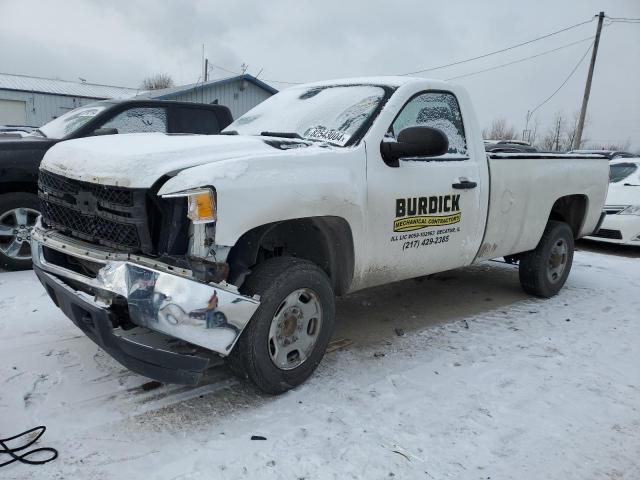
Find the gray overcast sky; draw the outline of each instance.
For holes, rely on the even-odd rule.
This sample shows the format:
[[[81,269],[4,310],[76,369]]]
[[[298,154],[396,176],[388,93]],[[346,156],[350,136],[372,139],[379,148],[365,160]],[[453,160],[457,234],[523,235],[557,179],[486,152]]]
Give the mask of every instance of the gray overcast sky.
[[[471,57],[527,40],[588,19],[602,9],[611,17],[640,17],[640,0],[441,1],[411,0],[313,1],[244,1],[110,0],[22,1],[0,0],[0,72],[76,80],[79,76],[91,82],[136,87],[145,76],[159,72],[170,73],[177,83],[194,83],[200,78],[202,43],[212,63],[236,72],[244,61],[253,75],[263,68],[261,78],[300,82],[347,76],[397,74]],[[640,24],[614,23],[603,30],[589,108],[590,123],[585,136],[593,142],[631,142],[634,149],[640,149]],[[590,45],[587,41],[547,55],[500,69],[456,80],[470,90],[481,125],[486,126],[496,117],[504,117],[522,130],[526,112],[548,97],[560,85]],[[595,22],[502,54],[426,74],[434,78],[448,78],[499,65],[592,36],[596,26]],[[570,116],[579,109],[588,67],[588,56],[563,89],[537,112],[540,131],[550,127],[556,110]],[[214,68],[211,77],[224,76],[226,72]],[[287,85],[272,83],[278,89]]]

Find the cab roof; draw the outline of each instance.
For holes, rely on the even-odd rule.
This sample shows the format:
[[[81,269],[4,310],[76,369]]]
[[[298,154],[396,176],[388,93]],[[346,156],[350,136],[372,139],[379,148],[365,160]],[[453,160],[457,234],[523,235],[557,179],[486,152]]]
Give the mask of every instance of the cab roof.
[[[322,81],[300,84],[289,88],[299,88],[344,85],[356,85],[361,84],[386,86],[395,88],[412,83],[423,83],[427,82],[443,87],[451,84],[442,80],[432,79],[419,77],[403,76],[370,76],[366,77],[356,77],[332,79]]]

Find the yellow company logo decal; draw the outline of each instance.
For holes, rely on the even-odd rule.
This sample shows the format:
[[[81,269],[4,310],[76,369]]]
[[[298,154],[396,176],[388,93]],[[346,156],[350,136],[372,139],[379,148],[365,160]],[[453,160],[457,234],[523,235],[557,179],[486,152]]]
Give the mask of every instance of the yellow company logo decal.
[[[461,213],[459,212],[451,215],[441,216],[417,216],[401,218],[394,221],[393,228],[394,232],[407,232],[429,227],[443,226],[458,223],[461,219]]]

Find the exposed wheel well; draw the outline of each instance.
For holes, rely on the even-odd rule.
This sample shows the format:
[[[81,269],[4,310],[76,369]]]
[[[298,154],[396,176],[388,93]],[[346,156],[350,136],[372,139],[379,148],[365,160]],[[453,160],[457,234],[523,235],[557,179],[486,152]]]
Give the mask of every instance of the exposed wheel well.
[[[587,209],[587,196],[575,194],[559,198],[554,204],[551,210],[549,218],[551,220],[561,221],[569,224],[573,232],[574,238],[577,238],[582,228],[584,222]]]
[[[253,267],[267,259],[279,256],[289,256],[306,259],[316,264],[329,276],[335,293],[339,295],[347,293],[353,277],[354,263],[354,250],[352,233],[349,225],[343,218],[330,216],[295,219],[263,225],[244,233],[231,250],[227,258],[229,265],[229,282],[239,287]]]
[[[21,192],[26,192],[30,193],[37,194],[37,184],[29,182],[5,182],[0,184],[0,194],[12,193]]]

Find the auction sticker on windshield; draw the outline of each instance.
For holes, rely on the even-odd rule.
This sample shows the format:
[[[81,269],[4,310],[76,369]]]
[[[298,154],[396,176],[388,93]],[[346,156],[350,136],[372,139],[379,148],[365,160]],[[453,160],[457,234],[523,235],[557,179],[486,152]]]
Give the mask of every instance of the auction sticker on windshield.
[[[340,146],[344,146],[348,141],[350,139],[350,135],[344,132],[336,130],[328,129],[321,127],[315,127],[310,129],[304,134],[304,138],[315,140],[320,140],[336,144]]]

